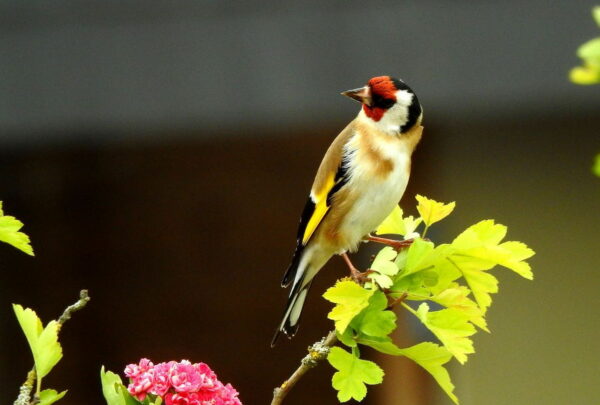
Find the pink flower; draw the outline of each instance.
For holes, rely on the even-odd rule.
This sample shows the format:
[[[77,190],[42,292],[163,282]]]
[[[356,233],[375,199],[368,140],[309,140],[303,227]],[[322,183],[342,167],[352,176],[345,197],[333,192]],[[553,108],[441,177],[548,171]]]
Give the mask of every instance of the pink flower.
[[[187,360],[165,362],[155,365],[149,360],[144,358],[140,360],[139,364],[131,364],[126,367],[125,372],[126,376],[130,378],[130,383],[128,387],[128,392],[139,401],[144,401],[147,395],[151,394],[164,399],[166,405],[243,405],[238,398],[238,393],[230,384],[224,385],[220,382],[211,368],[205,363],[192,364]]]
[[[201,376],[201,380],[200,389],[203,390],[213,391],[219,388],[220,383],[216,375],[208,365],[204,363],[197,363],[193,366]]]
[[[203,377],[197,369],[187,360],[183,360],[179,363],[174,364],[171,370],[170,380],[172,385],[176,392],[180,393],[183,392],[194,392],[199,390],[203,383]]]
[[[221,385],[221,389],[218,390],[215,400],[215,405],[242,405],[242,404],[238,397],[239,393],[229,383],[226,385]]]
[[[166,363],[160,363],[154,366],[154,376],[153,385],[149,391],[152,394],[160,396],[164,396],[167,391],[171,388],[171,383],[170,379],[171,371],[176,362],[172,361]]]
[[[193,392],[183,392],[181,393],[168,393],[165,397],[165,404],[168,405],[213,405],[209,402],[203,401],[200,397],[199,393]]]
[[[148,392],[153,385],[154,379],[154,371],[152,369],[137,375],[135,378],[134,377],[128,387],[129,393],[141,401],[144,400]]]
[[[148,371],[154,367],[153,363],[147,358],[142,358],[138,365],[134,364],[130,364],[126,366],[125,371],[125,375],[130,378],[134,378],[143,373]]]

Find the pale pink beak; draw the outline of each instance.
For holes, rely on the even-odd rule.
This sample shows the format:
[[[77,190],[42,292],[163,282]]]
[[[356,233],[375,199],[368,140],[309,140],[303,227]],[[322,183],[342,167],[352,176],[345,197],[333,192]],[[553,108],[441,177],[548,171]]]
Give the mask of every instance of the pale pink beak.
[[[371,106],[372,102],[371,95],[371,91],[369,86],[365,86],[360,88],[359,88],[342,92],[341,94],[351,98],[369,106]]]

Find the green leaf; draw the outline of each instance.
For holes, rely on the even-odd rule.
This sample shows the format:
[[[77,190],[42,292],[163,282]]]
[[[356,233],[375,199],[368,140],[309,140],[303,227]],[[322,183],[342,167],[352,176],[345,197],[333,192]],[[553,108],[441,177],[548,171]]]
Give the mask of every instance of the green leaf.
[[[372,264],[370,270],[375,271],[375,273],[368,274],[368,278],[379,285],[383,289],[388,289],[394,284],[391,277],[398,273],[399,269],[394,262],[397,255],[397,253],[392,247],[383,247],[378,254]]]
[[[335,321],[336,330],[343,334],[352,319],[368,306],[370,297],[372,296],[375,290],[367,290],[356,283],[348,280],[337,281],[335,286],[328,289],[323,295],[325,299],[337,305],[328,313],[328,318]]]
[[[123,384],[120,376],[110,371],[106,371],[103,365],[100,373],[103,395],[108,405],[139,405],[139,402],[132,397],[127,390],[127,389]]]
[[[42,323],[33,310],[29,309],[23,309],[23,307],[17,304],[12,304],[18,321],[21,326],[29,344],[34,359],[39,388],[41,379],[46,376],[62,357],[62,349],[58,341],[58,323],[54,321],[49,322],[45,328],[42,328]]]
[[[405,232],[403,235],[406,239],[416,237],[419,235],[415,232],[417,228],[423,221],[422,217],[414,218],[412,215],[407,217],[403,218]]]
[[[454,393],[454,386],[452,383],[448,371],[442,366],[450,360],[452,356],[447,349],[431,342],[424,342],[405,349],[401,349],[402,354],[414,361],[431,374],[439,385],[455,404],[459,403],[458,399]]]
[[[55,321],[50,321],[39,336],[37,344],[37,353],[34,353],[37,377],[41,379],[48,374],[55,365],[59,362],[62,357],[62,349],[58,341],[58,332],[59,324]]]
[[[356,341],[360,344],[368,346],[382,353],[397,356],[402,355],[402,349],[398,348],[392,341],[390,337],[383,337],[364,336],[360,336]]]
[[[37,405],[49,405],[61,399],[67,392],[66,390],[60,393],[59,393],[55,390],[51,389],[47,389],[40,392],[39,397],[40,401]]]
[[[353,329],[351,328],[346,328],[346,329],[343,334],[339,333],[340,332],[336,330],[336,335],[339,341],[345,345],[352,348],[357,346],[357,343],[355,339],[355,334]]]
[[[595,6],[592,11],[593,16],[595,20],[599,27],[600,25],[600,6]]]
[[[331,347],[328,357],[328,361],[334,368],[338,370],[333,376],[332,381],[332,385],[338,392],[337,398],[341,402],[345,402],[351,399],[361,401],[366,395],[367,390],[366,385],[380,384],[383,380],[384,371],[378,365],[370,361],[360,359],[352,354],[338,347]]]
[[[418,317],[421,321],[442,343],[455,358],[462,364],[466,362],[468,354],[474,353],[473,343],[469,336],[473,335],[476,331],[475,327],[469,321],[469,316],[457,309],[451,308],[430,312],[429,307],[427,303],[422,303],[416,312],[406,304],[405,307]]]
[[[490,294],[498,292],[498,281],[496,277],[482,270],[482,264],[478,265],[476,261],[470,260],[467,258],[453,258],[451,261],[462,273],[470,288],[473,293],[475,299],[484,314],[491,304],[492,300]]]
[[[37,345],[38,337],[44,329],[41,321],[33,310],[29,308],[24,309],[20,304],[13,304],[13,309],[17,319],[26,337],[32,352],[37,351]]]
[[[410,274],[415,273],[428,267],[431,264],[426,259],[434,249],[434,243],[418,238],[413,241],[413,242],[409,248],[404,271],[402,273],[402,278]]]
[[[506,236],[507,228],[503,225],[499,224],[495,224],[493,220],[484,220],[468,228],[456,238],[452,243],[452,247],[454,248],[453,259],[457,257],[478,259],[473,262],[481,266],[481,270],[487,270],[497,264],[501,265],[514,271],[518,274],[527,279],[533,279],[533,274],[530,265],[523,261],[536,253],[523,243],[514,241],[509,241],[499,244],[501,240]]]
[[[12,216],[4,216],[2,208],[2,203],[0,200],[0,241],[7,243],[24,252],[29,255],[34,256],[33,250],[30,244],[30,239],[26,234],[18,231],[23,227],[23,223]]]
[[[585,43],[579,47],[577,51],[577,55],[584,60],[586,65],[595,68],[600,68],[600,38],[595,38]]]
[[[386,218],[378,227],[376,231],[377,234],[396,234],[403,235],[406,233],[404,225],[403,216],[402,218],[403,213],[402,209],[397,205],[396,205],[391,213]]]
[[[592,168],[592,172],[598,177],[600,177],[600,153],[595,156],[594,163]],[[599,8],[600,10],[600,7]]]
[[[452,246],[456,249],[460,249],[464,250],[486,246],[491,246],[498,245],[502,239],[506,236],[507,231],[507,227],[503,225],[494,223],[494,220],[483,220],[471,226],[456,237],[452,243]]]
[[[427,227],[443,219],[451,213],[455,207],[455,202],[453,202],[446,204],[436,201],[420,195],[417,195],[416,198],[418,202],[417,209]]]
[[[582,66],[573,67],[569,73],[569,78],[573,83],[581,85],[592,85],[600,83],[600,68],[586,64]]]
[[[372,297],[370,298],[368,307],[363,310],[351,323],[352,328],[362,334],[377,337],[385,337],[396,328],[396,315],[393,311],[387,310],[388,302],[385,294],[380,291],[376,291]]]
[[[450,381],[450,377],[447,371],[443,366],[452,358],[452,355],[447,349],[432,342],[424,342],[408,348],[400,349],[388,338],[363,337],[358,339],[358,343],[368,346],[383,353],[396,356],[406,356],[418,364],[431,374],[443,390],[454,402],[458,404],[458,398],[453,394],[454,386]]]
[[[468,317],[469,321],[489,333],[483,311],[476,303],[468,297],[470,290],[464,286],[461,286],[455,283],[453,287],[447,288],[436,295],[430,298],[432,301],[444,306],[444,307],[457,309],[465,313]]]

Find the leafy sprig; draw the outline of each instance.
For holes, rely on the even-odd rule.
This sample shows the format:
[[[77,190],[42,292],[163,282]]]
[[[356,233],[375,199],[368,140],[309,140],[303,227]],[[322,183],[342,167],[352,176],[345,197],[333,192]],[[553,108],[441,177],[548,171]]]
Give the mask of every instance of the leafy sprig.
[[[68,391],[58,392],[52,389],[41,390],[42,380],[56,365],[62,357],[62,348],[58,340],[58,334],[63,324],[71,318],[72,313],[81,309],[90,301],[87,290],[81,290],[79,300],[65,309],[62,315],[56,320],[52,320],[44,327],[41,320],[33,310],[14,303],[13,307],[17,320],[25,335],[34,359],[34,368],[29,372],[25,382],[20,389],[20,393],[13,405],[50,405],[61,399]],[[35,391],[32,401],[31,393],[35,384]]]
[[[353,399],[360,401],[366,396],[366,384],[381,384],[384,372],[374,363],[360,358],[360,346],[368,346],[384,354],[408,357],[429,372],[452,400],[458,403],[449,374],[444,366],[453,357],[463,365],[474,351],[472,336],[480,329],[489,332],[485,316],[492,302],[492,294],[498,293],[498,279],[488,271],[498,265],[510,269],[526,279],[533,279],[533,274],[527,261],[535,252],[522,242],[504,241],[508,228],[491,220],[481,221],[467,228],[450,243],[437,245],[415,233],[419,224],[424,224],[423,235],[434,224],[449,215],[455,207],[455,202],[445,204],[417,195],[419,218],[404,217],[398,206],[377,230],[378,234],[393,234],[413,238],[413,242],[408,249],[397,251],[389,247],[382,248],[374,260],[365,284],[361,285],[349,279],[340,280],[324,294],[324,298],[336,304],[327,317],[333,320],[339,341],[350,349],[332,348],[327,359],[337,371],[331,383],[338,392],[338,399],[343,402]],[[389,335],[397,328],[395,313],[390,308],[397,304],[416,317],[436,336],[439,342],[423,342],[409,348],[398,348]],[[431,302],[443,308],[434,310]]]
[[[586,42],[579,47],[577,51],[577,56],[582,59],[583,65],[572,68],[569,75],[572,82],[582,85],[600,84],[600,37],[597,37]],[[600,6],[595,6],[592,11],[593,16],[597,24],[600,26]]]

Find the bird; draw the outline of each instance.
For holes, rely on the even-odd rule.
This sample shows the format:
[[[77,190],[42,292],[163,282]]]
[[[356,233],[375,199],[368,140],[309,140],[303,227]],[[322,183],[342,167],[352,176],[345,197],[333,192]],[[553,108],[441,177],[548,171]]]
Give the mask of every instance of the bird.
[[[422,136],[423,109],[414,91],[403,81],[390,76],[378,76],[370,79],[365,86],[340,93],[361,103],[361,108],[357,115],[337,136],[328,148],[318,169],[307,201],[300,218],[295,251],[281,283],[282,287],[291,287],[283,317],[271,342],[271,348],[275,345],[282,331],[289,339],[296,334],[302,309],[314,277],[334,255],[342,255],[353,274],[357,273],[346,253],[356,251],[361,242],[366,241],[370,235],[393,210],[404,194],[409,178],[411,166],[411,156]]]

